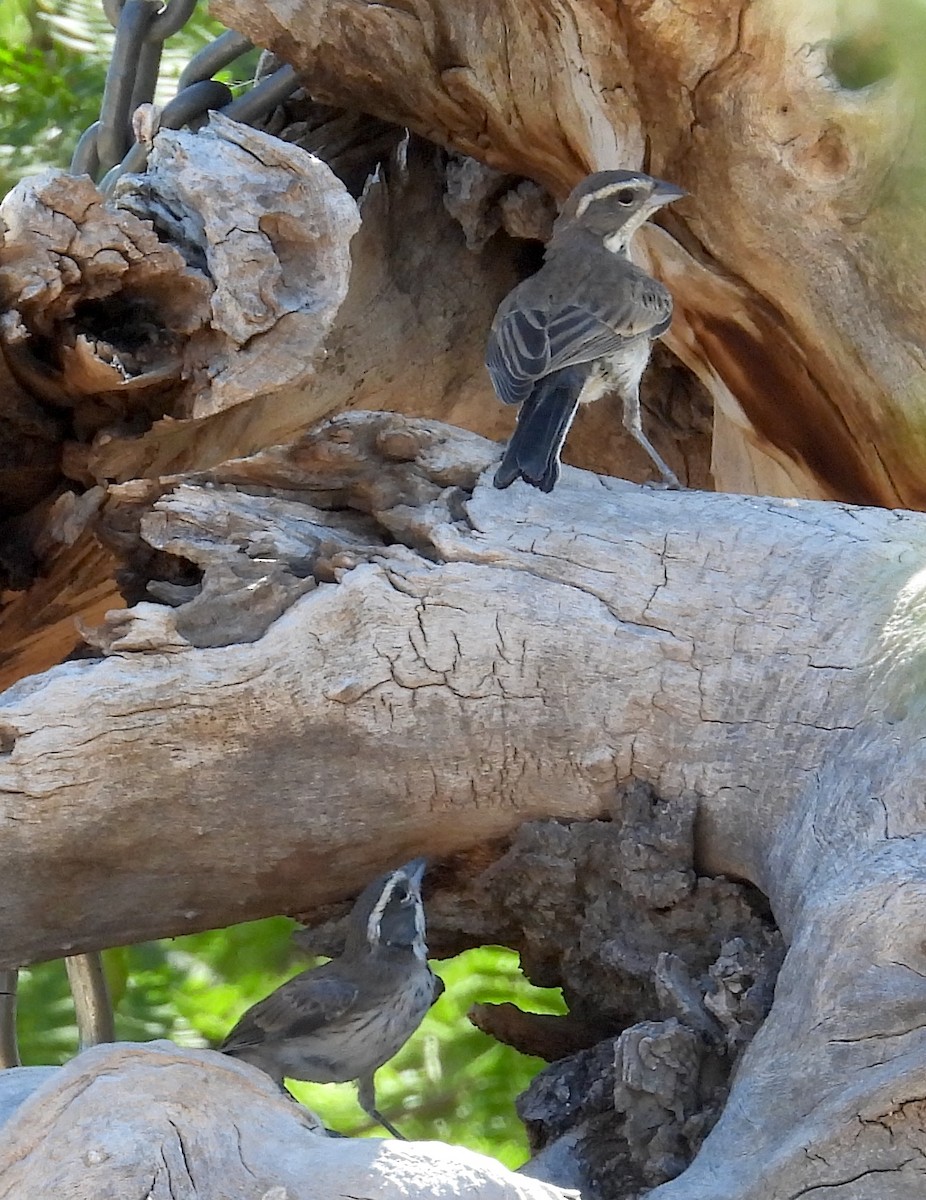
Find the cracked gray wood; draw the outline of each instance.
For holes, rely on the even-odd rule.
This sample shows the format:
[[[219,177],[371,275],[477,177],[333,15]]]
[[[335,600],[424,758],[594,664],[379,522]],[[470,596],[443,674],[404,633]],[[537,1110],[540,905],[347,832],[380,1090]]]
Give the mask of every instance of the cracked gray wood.
[[[383,863],[419,851],[439,857],[510,835],[528,818],[590,819],[607,813],[623,780],[646,780],[663,797],[697,796],[696,869],[750,880],[767,894],[788,947],[771,1013],[740,1061],[726,1109],[689,1169],[651,1194],[661,1200],[780,1200],[821,1191],[855,1200],[920,1197],[924,1186],[923,1128],[926,978],[921,922],[926,886],[920,795],[922,774],[921,624],[926,517],[830,504],[654,491],[568,469],[553,496],[490,486],[497,446],[450,427],[383,414],[354,414],[281,447],[200,475],[111,487],[97,519],[100,533],[142,572],[157,547],[160,595],[114,615],[94,637],[105,658],[64,664],[14,687],[2,697],[2,965],[281,911],[308,910],[351,893]],[[203,573],[198,584],[163,577],[177,553]],[[245,612],[233,579],[254,602]]]
[[[152,1200],[208,1200],[217,1196],[252,1197],[259,1200],[347,1200],[427,1196],[432,1200],[452,1200],[463,1186],[483,1200],[566,1200],[561,1190],[512,1173],[490,1158],[440,1143],[327,1138],[315,1116],[283,1095],[264,1073],[212,1051],[184,1049],[159,1040],[143,1046],[118,1043],[84,1052],[61,1069],[35,1068],[17,1072],[15,1081],[0,1072],[0,1114],[8,1093],[21,1105],[6,1117],[0,1149],[0,1198],[22,1200],[27,1196],[66,1195],[72,1200],[120,1200],[133,1195]],[[33,1073],[39,1076],[38,1088],[22,1100]]]
[[[165,411],[172,420],[200,423],[259,396],[304,386],[311,378],[325,338],[347,292],[351,271],[350,240],[361,224],[356,203],[325,163],[296,147],[213,113],[206,128],[197,133],[163,130],[154,141],[148,173],[121,180],[115,201],[104,200],[87,177],[74,178],[50,171],[23,183],[3,201],[7,227],[1,261],[3,346],[16,371],[49,404],[74,409],[74,446],[66,469],[75,477],[92,479],[99,468],[94,455],[134,437]],[[56,357],[46,363],[33,341],[40,336],[51,342]],[[100,474],[112,478],[120,468],[111,462]]]

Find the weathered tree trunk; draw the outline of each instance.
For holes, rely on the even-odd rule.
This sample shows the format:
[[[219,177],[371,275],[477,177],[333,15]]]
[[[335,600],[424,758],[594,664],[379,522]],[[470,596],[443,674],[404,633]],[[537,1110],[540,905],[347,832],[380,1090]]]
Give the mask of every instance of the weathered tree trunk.
[[[563,1192],[535,1180],[519,1177],[487,1157],[441,1143],[404,1143],[371,1139],[329,1140],[314,1115],[290,1100],[261,1072],[210,1051],[184,1050],[164,1041],[144,1045],[97,1046],[58,1071],[41,1068],[0,1074],[0,1124],[6,1094],[37,1087],[4,1127],[0,1158],[0,1197],[6,1200],[65,1194],[71,1200],[124,1200],[128,1196],[145,1196],[146,1200],[205,1199],[218,1196],[251,1197],[260,1200],[347,1200],[356,1197],[427,1195],[432,1200],[460,1196],[460,1182],[483,1200],[563,1200]]]
[[[920,283],[926,269],[926,205],[919,175],[924,131],[920,61],[871,86],[843,63],[877,47],[878,28],[839,4],[733,0],[683,5],[637,0],[605,5],[589,0],[502,0],[489,6],[470,0],[405,0],[397,5],[311,0],[212,0],[218,17],[301,67],[313,96],[384,116],[504,171],[538,180],[561,197],[589,170],[643,164],[692,193],[645,240],[652,263],[676,295],[676,316],[668,344],[709,389],[715,405],[714,475],[720,489],[842,498],[858,502],[922,508],[926,502],[926,432],[924,428],[926,308]]]
[[[506,860],[477,883],[483,905],[433,902],[440,936],[451,949],[473,941],[505,940],[564,981],[572,1007],[586,1019],[617,1014],[666,1022],[681,1013],[711,1048],[708,968],[739,936],[761,957],[775,948],[740,901],[719,898],[706,874],[747,880],[765,892],[789,948],[770,1015],[737,1067],[729,1104],[693,1164],[664,1195],[782,1197],[854,1177],[852,1197],[873,1196],[865,1172],[892,1170],[891,1196],[919,1196],[924,1185],[916,1095],[926,1066],[926,1046],[916,1017],[926,999],[918,916],[924,886],[918,797],[924,764],[916,686],[917,567],[926,546],[924,517],[838,506],[653,491],[568,471],[553,497],[490,487],[494,445],[447,427],[358,413],[296,442],[196,477],[114,487],[96,520],[138,572],[156,566],[150,599],[111,617],[93,638],[106,657],[64,665],[8,691],[4,703],[3,965],[84,949],[324,904],[348,894],[385,861],[418,849],[441,859],[512,835],[529,819],[609,820],[582,851],[561,842],[515,843]],[[657,931],[633,936],[634,954],[611,952],[623,915]],[[573,874],[600,897],[593,906],[560,881],[571,857]],[[627,803],[630,780],[645,781],[660,801]],[[452,895],[468,885],[466,864],[444,880]],[[673,980],[663,953],[681,955],[683,983]],[[603,876],[592,849],[613,845]],[[609,907],[623,887],[630,909]]]
[[[203,134],[160,133],[147,175],[105,205],[88,181],[43,175],[7,199],[0,269],[4,431],[25,453],[0,479],[8,512],[2,684],[21,680],[0,698],[0,966],[283,911],[313,913],[348,896],[386,861],[425,851],[441,861],[428,902],[437,954],[492,940],[514,945],[537,981],[564,983],[571,1020],[556,1027],[505,1011],[483,1010],[479,1021],[523,1046],[573,1054],[541,1076],[522,1104],[543,1172],[610,1200],[647,1193],[668,1200],[776,1200],[824,1192],[851,1200],[922,1197],[924,1044],[921,668],[924,517],[840,503],[922,506],[923,235],[902,160],[918,116],[903,76],[854,92],[839,73],[835,17],[775,0],[760,5],[542,4],[407,0],[398,5],[219,2],[225,20],[303,66],[314,96],[398,122],[503,172],[441,162],[421,140],[376,134],[389,159],[357,202],[324,164],[279,139],[215,118]],[[676,294],[677,321],[652,375],[654,441],[689,482],[735,489],[841,502],[661,493],[568,470],[554,495],[492,489],[488,473],[508,424],[481,367],[485,332],[498,299],[531,264],[508,232],[540,235],[550,214],[522,174],[562,195],[587,169],[645,164],[690,189],[690,199],[645,238],[645,257]],[[570,434],[572,462],[641,479],[646,472],[603,401]],[[354,407],[446,418],[475,432],[383,414],[350,414],[303,435],[319,417]]]

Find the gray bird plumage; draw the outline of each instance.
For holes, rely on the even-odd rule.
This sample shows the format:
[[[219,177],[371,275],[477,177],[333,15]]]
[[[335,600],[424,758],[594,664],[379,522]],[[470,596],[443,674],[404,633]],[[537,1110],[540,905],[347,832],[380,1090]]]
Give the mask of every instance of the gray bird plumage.
[[[623,399],[623,424],[647,452],[668,485],[678,487],[677,479],[642,431],[638,385],[649,358],[652,341],[669,329],[673,302],[667,288],[630,262],[629,245],[634,233],[656,209],[685,195],[680,189],[639,172],[608,171],[588,176],[571,194],[555,224],[542,269],[516,287],[501,303],[494,318],[485,359],[496,393],[505,404],[521,404],[517,425],[495,477],[496,487],[505,488],[519,477],[544,491],[551,491],[560,474],[559,453],[579,404],[594,401],[612,390]]]
[[[424,915],[420,889],[426,860],[417,859],[377,879],[361,894],[348,918],[349,930],[342,956],[296,976],[244,1013],[218,1049],[260,1068],[282,1086],[284,1078],[323,1083],[357,1081],[359,1099],[364,1111],[396,1137],[403,1136],[377,1111],[373,1079],[375,1071],[397,1053],[443,990],[442,981],[432,973],[427,962]]]

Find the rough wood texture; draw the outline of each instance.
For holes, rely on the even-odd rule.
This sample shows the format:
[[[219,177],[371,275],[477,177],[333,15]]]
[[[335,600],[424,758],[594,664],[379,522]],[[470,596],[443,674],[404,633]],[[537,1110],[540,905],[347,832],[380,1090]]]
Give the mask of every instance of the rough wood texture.
[[[250,796],[267,818],[236,869],[246,874],[185,881],[195,894],[239,896],[259,861],[272,895],[257,886],[247,912],[270,911],[283,895],[307,907],[330,896],[329,885],[298,865],[305,849],[316,862],[351,840],[351,810],[367,814],[374,797],[391,799],[389,853],[400,854],[427,830],[432,850],[458,849],[567,803],[592,816],[616,781],[642,772],[663,795],[693,788],[700,797],[704,866],[750,879],[769,892],[771,855],[787,800],[806,795],[807,775],[861,721],[871,697],[870,660],[918,551],[922,525],[916,516],[687,493],[668,495],[570,472],[553,501],[520,489],[509,499],[475,478],[496,456],[496,446],[453,429],[361,415],[204,476],[112,488],[96,532],[148,571],[152,549],[185,560],[203,573],[200,585],[153,584],[171,603],[144,602],[112,617],[95,638],[110,657],[66,664],[4,695],[8,753],[2,768],[5,793],[51,797],[64,779],[89,836],[87,861],[106,865],[97,879],[83,872],[81,898],[112,919],[110,866],[127,856],[133,829],[145,827],[151,850],[178,874],[192,847],[170,814],[175,800],[207,837],[241,820],[234,807]],[[7,927],[21,931],[13,956],[43,953],[38,928],[74,923],[64,886],[60,902],[44,914],[12,909]],[[162,744],[190,744],[189,700],[201,693],[205,725],[225,731],[178,757],[169,780],[144,765]],[[499,745],[499,765],[486,777],[473,759],[518,729],[525,740],[521,751]],[[31,856],[39,853],[43,827],[13,823],[10,836]],[[337,829],[314,810],[328,787],[346,803]],[[135,782],[97,790],[96,754]],[[346,894],[369,868],[369,848],[359,847],[339,886]],[[473,805],[475,825],[443,829],[441,811]],[[135,908],[165,932],[165,915],[140,892]],[[380,763],[408,761],[409,781],[384,779]],[[279,780],[270,810],[261,800],[268,760]],[[6,903],[32,905],[27,887],[9,887]],[[190,920],[204,927],[217,916],[214,899]],[[432,720],[429,746],[418,744],[424,707]],[[14,879],[26,860],[6,842]],[[305,727],[325,728],[328,737],[305,743]],[[234,839],[223,839],[225,864],[236,862]],[[102,940],[86,913],[87,942]],[[62,715],[80,711],[80,731]],[[118,801],[121,821],[103,819]],[[154,802],[167,784],[172,802]],[[133,710],[149,724],[133,730]],[[101,732],[87,741],[86,722]]]
[[[83,485],[203,467],[283,440],[328,413],[350,407],[385,408],[417,415],[438,415],[489,436],[507,437],[514,418],[495,398],[482,362],[486,335],[496,304],[524,270],[515,241],[502,234],[486,240],[502,223],[539,236],[550,224],[541,197],[527,195],[512,177],[485,177],[478,165],[444,168],[421,140],[401,144],[370,182],[358,205],[322,162],[297,147],[216,117],[199,135],[164,130],[156,139],[148,174],[121,181],[114,201],[106,204],[88,181],[48,174],[15,189],[3,204],[9,227],[0,256],[0,341],[15,373],[43,402],[31,405],[42,420],[42,470],[24,501],[19,473],[0,498],[12,510],[54,486],[59,453],[64,476]],[[648,395],[657,442],[689,482],[706,483],[709,451],[703,399],[674,361],[666,361]],[[625,434],[615,408],[603,403],[580,417],[568,453],[584,466],[647,478],[648,464]],[[12,392],[0,411],[21,443],[26,417]],[[672,408],[668,431],[659,415]]]
[[[8,231],[0,259],[5,351],[15,373],[51,406],[73,409],[72,443],[64,470],[81,481],[140,473],[137,462],[117,461],[111,444],[134,439],[157,419],[200,421],[263,394],[303,384],[313,373],[316,356],[348,289],[351,238],[361,223],[355,202],[324,163],[299,149],[216,115],[202,132],[165,131],[156,139],[148,175],[122,184],[119,204],[105,203],[88,178],[48,173],[15,189],[2,205]]]
[[[847,1200],[918,1200],[926,1190],[922,804],[922,518],[846,507],[654,493],[568,471],[552,498],[488,485],[494,446],[438,425],[360,415],[253,458],[215,465],[289,437],[322,414],[355,405],[442,416],[493,436],[508,432],[480,365],[485,330],[498,298],[530,265],[496,229],[539,231],[525,174],[561,196],[587,169],[641,164],[690,188],[691,197],[644,238],[640,257],[673,288],[678,309],[669,344],[714,400],[713,469],[719,487],[923,507],[924,201],[906,159],[920,120],[903,74],[853,89],[838,68],[836,6],[707,4],[476,1],[218,0],[224,18],[301,66],[319,97],[404,124],[499,169],[496,177],[375,129],[390,157],[358,206],[323,164],[268,136],[215,121],[206,135],[160,134],[149,178],[123,184],[121,207],[104,205],[88,183],[49,176],[24,184],[4,206],[0,329],[9,375],[0,379],[0,494],[19,534],[44,521],[36,552],[47,577],[6,609],[6,679],[41,669],[74,648],[73,616],[100,618],[120,578],[130,603],[88,636],[103,658],[64,664],[5,693],[0,728],[0,966],[287,909],[309,911],[348,895],[384,864],[421,850],[446,859],[430,902],[436,941],[509,940],[536,976],[567,985],[579,1050],[542,1077],[523,1103],[544,1171],[578,1173],[593,1200],[649,1193],[661,1200],[786,1200],[818,1193]],[[657,367],[658,444],[702,483],[706,438],[691,382],[670,359]],[[575,427],[569,449],[582,464],[634,474],[603,403]],[[151,1137],[152,1104],[172,1074],[133,1075],[123,1109],[181,1179],[186,1144]],[[1,1188],[42,1194],[50,1144],[20,1140]],[[87,1108],[51,1112],[69,1171],[100,1088],[75,1073]],[[766,1019],[779,937],[746,886],[715,877],[722,872],[765,891],[788,949]],[[218,1160],[235,1154],[225,1105]],[[15,587],[26,568],[15,553],[1,564]],[[56,500],[62,475],[92,490]],[[18,1135],[41,1136],[34,1108]],[[582,1101],[564,1120],[562,1095]],[[695,417],[677,437],[678,409]]]
[[[0,688],[4,689],[21,678],[39,673],[60,662],[84,644],[82,627],[98,625],[107,613],[126,605],[116,581],[120,563],[117,557],[98,540],[88,522],[103,499],[103,488],[95,487],[78,497],[69,492],[62,494],[46,514],[35,547],[41,567],[40,577],[27,589],[4,594],[0,623]]]
[[[262,244],[261,271],[287,273],[290,260],[305,260],[305,274],[327,304],[308,291],[318,328],[311,339],[265,304],[260,315],[273,329],[274,355],[261,363],[262,378],[252,380],[251,394],[232,410],[216,412],[211,418],[173,408],[140,437],[96,439],[90,449],[88,468],[95,480],[122,479],[200,468],[286,440],[327,414],[346,407],[397,409],[421,416],[436,411],[451,421],[500,437],[506,434],[513,419],[494,398],[482,360],[486,333],[498,300],[517,280],[511,243],[478,252],[468,250],[459,226],[443,208],[441,176],[435,165],[433,148],[417,144],[393,154],[356,204],[324,166],[295,147],[285,147],[295,169],[301,161],[303,176],[324,170],[339,205],[358,210],[362,223],[350,242],[350,279],[346,294],[326,282],[327,264],[281,221],[279,238]],[[179,163],[168,145],[141,190],[129,180],[121,193],[121,203],[155,216],[169,202],[183,214],[196,255],[210,256],[217,233],[201,217],[203,194],[236,192],[237,168],[218,159],[197,139],[189,138]],[[249,208],[262,228],[270,219],[264,190],[275,178],[266,163],[252,162],[253,192]],[[330,196],[304,196],[301,211],[336,227],[338,210]],[[247,259],[222,245],[223,252],[232,256],[229,274],[241,276],[256,269]],[[276,141],[256,131],[243,131],[259,148]],[[180,204],[173,199],[178,169],[183,186]],[[345,247],[355,217],[343,233]]]
[[[769,1010],[784,947],[761,896],[748,886],[696,873],[692,832],[698,807],[693,796],[662,798],[641,781],[616,787],[602,819],[579,821],[547,820],[524,823],[509,845],[481,849],[432,865],[427,878],[428,945],[438,958],[474,945],[503,944],[517,949],[524,972],[537,983],[562,987],[569,1017],[538,1016],[509,1006],[479,1006],[477,1024],[520,1049],[555,1061],[517,1101],[535,1156],[530,1169],[565,1185],[581,1187],[584,1200],[619,1200],[678,1175],[691,1160],[720,1115],[742,1054]],[[297,943],[312,952],[333,956],[343,952],[346,919],[341,917],[296,934]]]
[[[926,526],[920,515],[693,493],[665,494],[568,470],[552,498],[522,488],[499,494],[482,473],[496,458],[496,446],[448,427],[358,413],[283,447],[196,478],[114,488],[101,511],[99,536],[116,540],[142,574],[180,554],[202,572],[202,585],[155,581],[151,590],[172,603],[144,602],[107,622],[97,638],[107,658],[66,664],[11,689],[3,699],[3,964],[324,903],[346,895],[383,864],[421,850],[437,857],[513,833],[529,817],[597,818],[621,808],[619,784],[636,777],[664,798],[697,798],[696,869],[750,880],[766,893],[789,948],[770,1015],[740,1061],[727,1107],[690,1168],[653,1196],[776,1200],[840,1182],[853,1200],[923,1194],[920,1100],[926,1053],[920,1017],[926,997],[919,916],[926,893],[919,797],[924,765],[918,629]],[[54,895],[40,885],[54,871]]]
[[[320,99],[385,117],[503,170],[531,177],[563,196],[588,170],[643,164],[692,192],[664,221],[672,236],[655,232],[645,241],[652,261],[677,296],[677,315],[668,344],[709,388],[722,430],[715,442],[714,473],[720,489],[806,495],[912,507],[926,505],[926,439],[924,378],[926,311],[920,282],[926,269],[924,202],[914,147],[924,134],[914,70],[862,88],[839,67],[837,49],[855,36],[862,50],[869,32],[845,5],[770,3],[675,4],[636,0],[606,6],[591,0],[481,4],[473,0],[409,0],[400,4],[363,4],[350,0],[212,0],[218,17],[305,70],[306,85]]]
[[[0,563],[12,588],[74,568],[64,614],[91,622],[99,616],[98,597],[116,592],[105,557],[90,575],[87,558],[62,552],[49,528],[34,545],[48,506],[61,489],[206,467],[287,439],[328,413],[358,406],[440,416],[489,436],[508,437],[515,417],[493,395],[483,361],[486,332],[498,301],[529,265],[502,226],[538,236],[549,232],[550,206],[546,194],[469,161],[442,163],[431,146],[390,133],[391,151],[356,202],[325,165],[296,146],[217,118],[197,136],[167,130],[158,136],[147,175],[121,180],[115,201],[105,202],[89,182],[50,173],[19,186],[3,203],[9,227],[0,254],[0,347],[12,373],[0,393],[0,453],[15,464],[0,480],[0,514],[33,509],[8,535]],[[678,362],[662,351],[646,381],[644,400],[656,443],[684,479],[703,486],[709,478],[709,413],[705,395]],[[566,460],[644,480],[651,468],[607,401],[579,415]],[[7,615],[9,658],[3,684],[64,657],[75,642],[56,615],[42,658],[20,645],[22,620],[15,607]],[[33,620],[47,609],[48,583],[39,583],[16,605]]]
[[[561,1190],[512,1173],[490,1158],[440,1143],[407,1143],[374,1139],[335,1139],[324,1136],[316,1117],[284,1096],[262,1072],[211,1051],[182,1050],[167,1041],[140,1045],[115,1044],[90,1049],[44,1080],[7,1118],[0,1155],[0,1196],[7,1200],[58,1195],[74,1200],[124,1200],[129,1195],[154,1200],[212,1200],[216,1197],[253,1197],[257,1200],[395,1200],[414,1197],[442,1200],[466,1194],[489,1200],[564,1200]],[[16,1072],[15,1100],[22,1096],[25,1072]],[[3,1109],[5,1075],[0,1075],[0,1113]]]

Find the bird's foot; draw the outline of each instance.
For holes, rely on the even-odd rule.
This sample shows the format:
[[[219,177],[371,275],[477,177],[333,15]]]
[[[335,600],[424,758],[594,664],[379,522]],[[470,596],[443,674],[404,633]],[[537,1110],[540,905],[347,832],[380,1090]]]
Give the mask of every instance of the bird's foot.
[[[658,480],[648,480],[644,482],[643,486],[653,490],[675,491],[676,490],[689,490],[673,475],[669,478],[665,478]]]

